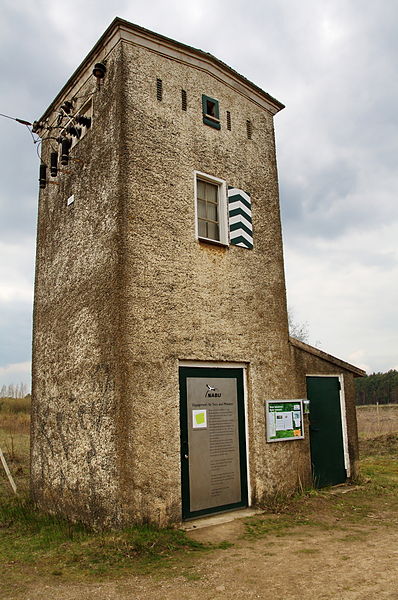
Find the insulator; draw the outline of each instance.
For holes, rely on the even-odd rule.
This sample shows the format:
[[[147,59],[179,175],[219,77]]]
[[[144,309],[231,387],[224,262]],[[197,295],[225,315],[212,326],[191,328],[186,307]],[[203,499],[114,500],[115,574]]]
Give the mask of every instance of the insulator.
[[[106,69],[105,65],[102,63],[96,63],[93,70],[93,75],[98,79],[102,79],[105,77]]]
[[[68,165],[69,157],[69,151],[71,147],[73,141],[69,138],[62,138],[61,145],[61,165]]]
[[[19,118],[15,118],[16,121],[21,124],[28,126],[32,126],[32,122],[31,124],[30,122]]]
[[[58,169],[57,165],[58,161],[58,153],[56,152],[51,152],[50,157],[50,173],[52,177],[56,177],[57,175]]]
[[[78,115],[75,117],[75,121],[80,125],[87,128],[85,129],[87,129],[91,127],[91,118],[84,115]]]
[[[61,106],[61,109],[64,110],[65,113],[70,114],[73,109],[73,103],[70,101],[66,100]]]
[[[38,121],[34,121],[32,125],[32,131],[33,133],[37,133],[43,128],[43,124],[42,123]]]
[[[66,128],[66,132],[70,135],[79,139],[81,136],[81,129],[80,127],[76,127],[72,125],[70,125],[70,126]]]
[[[39,173],[39,186],[42,190],[43,189],[46,187],[47,179],[46,177],[47,165],[43,163],[40,164]]]

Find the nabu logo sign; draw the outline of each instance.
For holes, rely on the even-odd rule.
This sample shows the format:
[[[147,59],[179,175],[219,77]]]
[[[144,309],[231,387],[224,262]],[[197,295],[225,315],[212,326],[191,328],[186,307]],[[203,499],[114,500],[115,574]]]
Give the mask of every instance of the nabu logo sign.
[[[205,394],[205,397],[208,398],[217,397],[221,397],[222,394],[217,390],[219,389],[208,384],[206,384],[207,390]]]

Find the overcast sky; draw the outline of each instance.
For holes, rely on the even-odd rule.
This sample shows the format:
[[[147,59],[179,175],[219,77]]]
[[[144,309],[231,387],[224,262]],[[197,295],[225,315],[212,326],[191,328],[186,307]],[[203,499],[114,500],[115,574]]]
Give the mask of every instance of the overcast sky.
[[[0,113],[33,121],[40,116],[116,15],[191,46],[213,53],[287,106],[275,118],[288,300],[297,322],[308,323],[310,341],[328,352],[372,372],[398,368],[398,356],[396,352],[398,292],[398,129],[397,125],[398,85],[398,2],[394,0],[273,0],[177,0],[121,1],[3,0],[0,21]],[[30,381],[32,296],[39,160],[27,127],[0,116],[1,187],[0,192],[0,385]]]

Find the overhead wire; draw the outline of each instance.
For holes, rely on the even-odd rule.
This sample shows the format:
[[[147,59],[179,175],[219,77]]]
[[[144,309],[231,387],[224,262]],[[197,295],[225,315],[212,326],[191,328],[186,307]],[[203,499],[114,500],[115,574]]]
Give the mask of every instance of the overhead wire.
[[[38,139],[35,139],[34,135],[32,131],[27,124],[26,126],[32,138],[34,144],[38,143]]]
[[[40,151],[43,140],[53,140],[59,143],[59,138],[49,136],[42,139],[37,133],[33,131],[34,124],[26,120],[15,117],[2,113],[0,113],[1,117],[13,120],[25,126],[28,130],[31,136],[33,142],[36,148],[36,152],[39,159],[41,161]],[[68,126],[73,124],[76,118],[84,103],[82,103],[79,108],[75,109],[71,116],[64,111],[58,114],[57,124],[52,126],[47,125],[45,128],[49,131],[52,129],[61,129],[61,136],[63,131],[65,131]],[[74,97],[73,101],[92,96],[98,91],[94,89],[94,91],[83,95]],[[50,144],[51,151],[56,151],[58,150],[53,148],[52,144]],[[66,118],[66,124],[64,121]],[[37,136],[35,139],[35,133]]]
[[[42,143],[42,142],[41,138],[37,143],[36,150],[37,155],[40,161],[41,161],[41,156],[39,152],[40,147]]]
[[[14,117],[1,113],[0,112],[0,116],[19,122],[19,123],[27,126],[31,126],[33,124],[28,121],[18,118]]]
[[[36,148],[36,154],[41,162],[40,149],[43,141],[38,135],[36,138],[31,128],[33,124],[26,120],[14,117],[1,113],[0,112],[0,116],[7,118],[11,120],[14,120],[21,124],[25,126],[29,132],[33,142]],[[45,139],[49,140],[53,140],[58,141],[56,137],[49,136]],[[55,151],[55,150],[51,144],[51,150]]]
[[[55,140],[59,145],[60,139],[52,136],[41,138],[37,131],[41,129],[45,129],[49,132],[55,129],[61,129],[61,135],[65,132],[67,127],[72,127],[79,112],[84,104],[84,102],[70,115],[64,110],[58,114],[56,125],[50,126],[48,122],[44,123],[29,122],[29,121],[15,117],[0,112],[1,117],[13,120],[27,127],[33,142],[36,148],[36,152],[40,162],[43,160],[40,154],[41,144],[46,140]],[[93,91],[79,96],[72,97],[71,109],[73,107],[73,103],[80,99],[91,97],[97,93],[99,87]],[[52,144],[50,141],[50,149],[54,152],[58,152],[58,148],[54,149]],[[99,78],[96,83],[100,83]],[[105,70],[101,76],[103,77]],[[63,120],[66,119],[66,124]],[[96,77],[100,77],[97,74]]]

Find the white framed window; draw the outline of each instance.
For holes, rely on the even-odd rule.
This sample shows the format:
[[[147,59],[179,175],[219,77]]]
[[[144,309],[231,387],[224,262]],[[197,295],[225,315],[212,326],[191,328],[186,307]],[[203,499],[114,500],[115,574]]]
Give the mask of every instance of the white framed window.
[[[195,171],[194,177],[195,191],[196,237],[200,240],[207,241],[224,245],[229,245],[227,202],[227,194],[226,181],[201,172]]]

